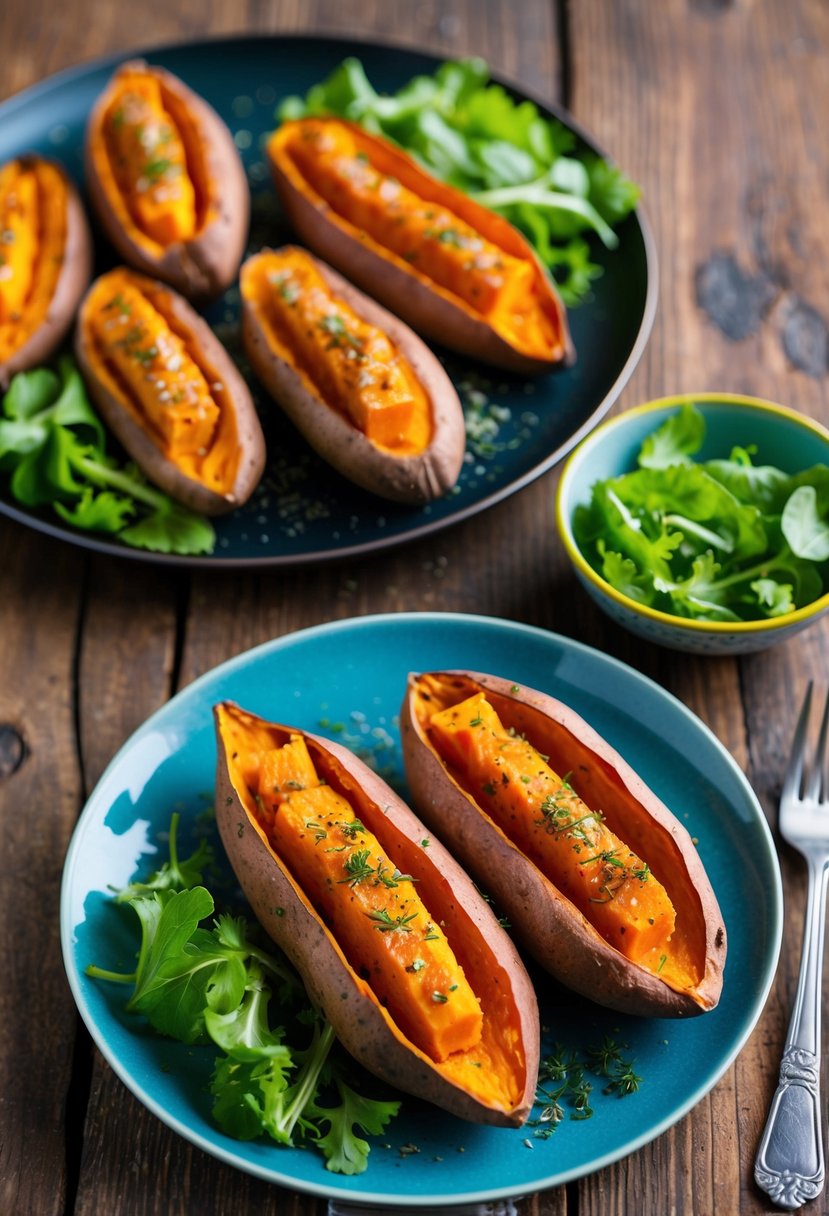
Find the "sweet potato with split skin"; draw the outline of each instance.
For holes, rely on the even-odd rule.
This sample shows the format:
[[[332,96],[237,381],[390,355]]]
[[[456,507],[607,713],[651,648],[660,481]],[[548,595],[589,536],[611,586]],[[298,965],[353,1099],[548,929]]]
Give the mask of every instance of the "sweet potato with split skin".
[[[122,445],[155,484],[191,509],[208,515],[227,512],[247,501],[259,481],[265,462],[264,437],[247,385],[206,322],[170,287],[122,267],[97,278],[82,303],[76,337],[76,353],[90,396]]]
[[[286,247],[259,252],[244,263],[240,277],[243,311],[243,337],[246,350],[260,381],[317,452],[344,476],[383,498],[417,504],[447,493],[458,479],[466,446],[462,406],[450,380],[438,360],[409,328],[303,249]]]
[[[385,140],[343,120],[310,118],[284,123],[269,140],[267,150],[279,196],[294,227],[311,248],[425,336],[475,358],[526,374],[545,372],[573,358],[565,310],[554,285],[523,236],[503,218],[431,176],[408,155]]]
[[[259,921],[299,970],[312,1000],[324,1011],[346,1049],[372,1073],[465,1119],[503,1126],[520,1126],[532,1107],[539,1056],[538,1010],[532,985],[511,942],[468,877],[391,789],[347,749],[301,730],[268,722],[227,702],[215,707],[218,749],[217,816],[220,833],[231,864]]]
[[[190,300],[206,300],[215,296],[232,284],[242,258],[248,227],[250,200],[244,168],[230,132],[213,108],[172,73],[138,59],[121,65],[92,109],[86,130],[85,149],[86,178],[91,201],[111,242],[128,265],[169,283]]]
[[[5,388],[14,374],[43,364],[60,345],[72,325],[81,297],[89,284],[92,266],[92,249],[89,228],[80,198],[64,170],[50,159],[26,154],[0,166],[0,389]]]
[[[694,845],[685,829],[614,750],[568,707],[546,695],[494,676],[465,672],[434,672],[410,676],[400,718],[407,777],[418,812],[504,910],[525,947],[559,980],[599,1003],[631,1014],[685,1017],[714,1008],[720,996],[727,939],[718,904]]]

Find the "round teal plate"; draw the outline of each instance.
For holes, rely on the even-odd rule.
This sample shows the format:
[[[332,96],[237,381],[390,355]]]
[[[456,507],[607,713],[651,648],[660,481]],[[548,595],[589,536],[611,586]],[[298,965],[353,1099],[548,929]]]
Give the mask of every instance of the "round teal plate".
[[[215,553],[204,558],[155,555],[68,527],[54,515],[21,508],[0,483],[0,513],[76,544],[136,559],[194,566],[257,566],[307,563],[382,549],[444,527],[476,513],[515,492],[553,466],[608,411],[640,357],[654,318],[657,279],[652,239],[641,212],[631,216],[619,227],[620,246],[610,254],[595,242],[590,256],[604,269],[588,302],[571,312],[571,329],[579,358],[572,368],[530,381],[446,355],[446,365],[475,424],[458,486],[447,498],[418,509],[388,503],[353,486],[320,461],[251,381],[265,429],[270,461],[260,487],[247,506],[218,521]],[[303,94],[348,55],[358,55],[378,91],[394,91],[416,74],[433,72],[440,61],[429,55],[392,46],[303,37],[259,37],[188,44],[142,52],[148,60],[172,70],[212,104],[232,129],[248,173],[253,201],[250,249],[279,244],[292,236],[278,210],[261,149],[261,138],[273,128],[275,107],[285,95]],[[0,163],[28,149],[52,155],[82,184],[82,138],[88,112],[118,63],[127,55],[99,61],[56,75],[0,105]],[[234,354],[238,354],[238,288],[234,286],[206,315]],[[558,118],[575,133],[582,148],[598,149],[569,115],[538,103],[543,112]],[[110,266],[113,254],[101,241],[97,269]]]
[[[96,1043],[128,1088],[165,1123],[207,1152],[243,1170],[300,1191],[378,1204],[449,1205],[525,1194],[584,1175],[641,1147],[675,1122],[711,1089],[740,1051],[761,1012],[775,970],[780,942],[782,896],[775,851],[764,816],[741,771],[709,730],[677,700],[634,670],[578,643],[530,627],[486,618],[438,614],[400,614],[347,620],[280,638],[224,664],[186,688],[142,726],[112,761],[82,814],[65,863],[60,932],[73,996]],[[210,1047],[189,1048],[154,1036],[124,1011],[125,989],[86,977],[87,964],[128,967],[138,944],[129,919],[109,898],[109,889],[156,868],[172,810],[180,809],[186,844],[204,825],[216,769],[211,705],[226,697],[263,716],[338,737],[369,761],[405,794],[396,718],[409,671],[447,667],[487,671],[542,689],[572,706],[626,758],[699,841],[699,849],[725,917],[729,945],[722,999],[716,1010],[685,1022],[636,1019],[606,1011],[561,989],[540,972],[536,974],[546,1052],[555,1044],[583,1052],[609,1035],[624,1046],[643,1082],[639,1091],[622,1098],[603,1093],[598,1079],[592,1095],[593,1116],[586,1120],[565,1119],[548,1140],[535,1138],[534,1129],[504,1130],[471,1125],[406,1097],[400,1114],[372,1145],[367,1172],[351,1179],[326,1172],[321,1156],[260,1141],[236,1143],[212,1125],[207,1085],[214,1053]]]

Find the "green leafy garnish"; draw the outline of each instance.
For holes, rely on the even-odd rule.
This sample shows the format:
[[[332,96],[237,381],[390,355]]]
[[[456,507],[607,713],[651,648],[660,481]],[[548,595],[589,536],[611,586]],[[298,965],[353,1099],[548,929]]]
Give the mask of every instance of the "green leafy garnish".
[[[775,618],[811,603],[826,592],[829,557],[829,467],[821,464],[792,476],[773,466],[754,464],[752,447],[734,447],[727,458],[694,461],[705,440],[705,420],[694,404],[686,403],[642,442],[635,471],[594,484],[589,505],[577,507],[573,520],[574,535],[581,551],[598,573],[614,588],[639,603],[676,616],[711,621],[737,622]]]
[[[80,529],[113,535],[129,546],[167,553],[199,554],[212,552],[216,540],[210,521],[184,508],[149,484],[135,464],[122,465],[106,451],[104,427],[88,400],[80,374],[70,357],[61,358],[57,372],[43,368],[15,375],[0,405],[0,474],[8,475],[10,492],[17,501],[29,508],[52,508],[64,521]]]
[[[607,1035],[599,1046],[589,1048],[582,1054],[557,1044],[540,1062],[533,1116],[528,1120],[527,1127],[533,1128],[532,1139],[549,1140],[559,1124],[565,1119],[568,1109],[570,1120],[582,1120],[591,1118],[594,1112],[589,1102],[594,1083],[587,1076],[588,1072],[605,1081],[603,1092],[623,1097],[637,1092],[644,1080],[634,1072],[633,1061],[624,1059],[621,1046]]]
[[[392,96],[377,93],[358,59],[345,59],[326,80],[312,87],[305,97],[289,97],[279,106],[279,119],[330,114],[348,119],[399,144],[436,176],[502,214],[524,233],[558,282],[564,302],[572,307],[588,294],[591,281],[603,272],[593,260],[584,234],[594,233],[609,250],[619,245],[614,229],[636,205],[641,191],[619,169],[594,154],[577,148],[575,136],[560,122],[545,118],[531,101],[516,102],[502,86],[491,83],[488,65],[479,58],[447,61],[431,76],[416,76]]]
[[[297,974],[270,943],[267,949],[257,943],[257,929],[244,918],[220,914],[206,927],[215,910],[213,895],[202,885],[202,874],[212,861],[212,852],[203,841],[189,858],[179,859],[177,844],[178,815],[170,821],[170,859],[144,881],[134,882],[116,894],[116,902],[127,904],[137,915],[142,935],[134,972],[124,974],[89,965],[87,976],[131,987],[126,1010],[143,1015],[156,1031],[188,1044],[210,1043],[218,1050],[210,1084],[213,1117],[226,1134],[246,1141],[264,1134],[280,1144],[313,1146],[325,1156],[327,1170],[345,1174],[360,1174],[367,1166],[369,1145],[357,1131],[379,1135],[399,1109],[399,1102],[372,1099],[358,1092],[347,1057],[338,1049],[333,1029],[321,1013],[310,1004]],[[278,1005],[279,1027],[271,1026],[270,1003]]]

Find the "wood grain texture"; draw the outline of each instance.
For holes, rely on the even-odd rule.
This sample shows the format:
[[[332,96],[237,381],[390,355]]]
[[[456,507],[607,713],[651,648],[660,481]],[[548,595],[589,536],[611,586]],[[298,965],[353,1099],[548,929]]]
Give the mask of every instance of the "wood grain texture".
[[[59,942],[59,891],[63,859],[80,801],[80,775],[74,741],[73,670],[82,588],[73,578],[74,554],[56,542],[43,542],[40,565],[32,562],[30,549],[20,542],[19,530],[6,521],[0,521],[0,719],[23,743],[22,761],[0,780],[0,969],[4,978],[0,991],[0,1211],[61,1213],[66,1192],[64,1101],[70,1082],[77,1017],[63,976]]]
[[[284,1191],[222,1165],[178,1138],[134,1100],[79,1031],[58,954],[57,907],[62,858],[84,795],[131,731],[178,687],[253,644],[323,621],[374,612],[434,609],[490,614],[550,628],[618,657],[660,682],[701,716],[746,769],[772,822],[793,727],[807,678],[829,682],[827,621],[773,651],[739,660],[702,660],[657,649],[618,630],[574,585],[554,530],[554,473],[481,516],[383,556],[310,569],[173,577],[140,564],[89,556],[0,519],[0,965],[11,980],[0,987],[0,1212],[137,1214],[262,1212],[262,1216],[324,1216],[326,1203]],[[299,29],[417,44],[440,54],[482,53],[500,71],[554,101],[567,89],[572,111],[643,187],[660,254],[660,308],[650,345],[618,408],[669,392],[715,388],[767,395],[829,423],[825,197],[829,168],[824,117],[828,102],[829,9],[818,0],[664,0],[584,0],[566,6],[567,21],[553,2],[353,0],[146,1],[138,23],[129,0],[48,5],[45,0],[6,0],[0,7],[0,46],[15,48],[0,64],[0,98],[75,62],[145,44],[232,33]],[[783,965],[759,1026],[733,1068],[691,1114],[638,1154],[575,1184],[518,1202],[518,1216],[703,1216],[771,1211],[751,1180],[753,1156],[773,1088],[792,998],[803,911],[802,862],[785,849],[782,860],[787,899]]]

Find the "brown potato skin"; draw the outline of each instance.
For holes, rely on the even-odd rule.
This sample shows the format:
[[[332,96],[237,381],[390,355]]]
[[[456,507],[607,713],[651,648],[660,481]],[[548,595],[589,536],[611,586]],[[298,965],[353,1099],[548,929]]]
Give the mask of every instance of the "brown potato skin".
[[[462,466],[466,439],[463,409],[453,384],[437,358],[407,325],[373,301],[319,259],[313,260],[334,294],[343,299],[362,318],[386,333],[411,365],[431,404],[434,432],[427,450],[416,456],[398,457],[376,446],[338,410],[313,393],[294,368],[270,347],[260,322],[255,302],[242,297],[242,332],[245,350],[257,375],[268,392],[319,455],[352,482],[384,498],[417,506],[446,494],[456,483]]]
[[[91,233],[83,205],[76,189],[63,168],[50,158],[28,155],[17,158],[25,163],[48,160],[64,179],[67,191],[67,217],[66,240],[63,265],[45,317],[37,329],[22,346],[0,365],[0,389],[6,389],[13,374],[43,365],[60,345],[73,325],[80,301],[89,284],[92,275],[93,255]]]
[[[482,221],[477,225],[510,252],[533,261],[546,282],[558,313],[564,346],[561,358],[553,360],[535,358],[517,351],[486,322],[456,304],[413,273],[408,272],[344,230],[342,223],[324,200],[298,189],[278,162],[271,157],[271,169],[277,192],[287,217],[305,244],[374,298],[385,305],[426,338],[472,358],[524,375],[538,375],[573,363],[575,356],[565,311],[556,290],[528,241],[501,216],[466,197],[464,209],[472,215],[479,213]],[[381,141],[361,129],[360,137],[368,146]],[[411,166],[414,162],[404,153],[395,149],[399,160]]]
[[[286,869],[279,863],[241,803],[228,773],[217,705],[215,709],[218,757],[216,791],[216,818],[223,844],[245,895],[262,926],[292,962],[302,978],[312,1002],[324,1012],[346,1050],[371,1073],[390,1084],[472,1122],[511,1127],[522,1126],[533,1106],[540,1051],[538,1012],[534,988],[513,945],[464,871],[432,835],[429,850],[419,849],[424,866],[437,870],[451,889],[455,906],[465,923],[465,931],[477,933],[486,945],[493,967],[505,973],[520,1020],[520,1034],[526,1058],[526,1083],[519,1102],[510,1110],[485,1105],[444,1076],[430,1058],[403,1038],[366,984],[349,965],[336,942]],[[428,834],[420,821],[383,780],[343,746],[292,727],[290,732],[302,735],[313,752],[314,745],[329,753],[384,811],[387,820],[415,843]]]
[[[244,168],[230,131],[215,110],[201,97],[170,72],[139,59],[122,64],[93,107],[87,124],[84,153],[87,190],[94,209],[110,241],[126,263],[148,275],[170,284],[191,301],[204,303],[216,297],[233,283],[243,256],[249,225],[250,195]],[[198,122],[205,142],[208,176],[216,195],[218,214],[192,240],[171,245],[158,257],[152,257],[138,244],[116,215],[108,194],[97,174],[93,153],[93,133],[99,131],[112,86],[120,74],[139,70],[149,72],[177,97]]]
[[[246,383],[225,349],[206,322],[198,315],[188,302],[166,285],[155,283],[171,303],[171,312],[186,336],[189,349],[197,349],[208,365],[213,381],[222,383],[236,415],[240,455],[234,484],[230,493],[222,494],[186,474],[167,458],[148,433],[133,418],[114,394],[97,378],[89,338],[84,322],[84,308],[94,284],[81,306],[75,340],[75,354],[90,397],[107,425],[127,452],[152,482],[171,497],[195,512],[206,515],[218,515],[228,513],[244,503],[254,491],[264,471],[266,456],[265,440],[254,404]]]
[[[591,766],[609,775],[621,797],[642,810],[640,817],[653,832],[659,832],[677,868],[670,884],[666,874],[660,876],[670,895],[677,889],[695,892],[688,902],[705,942],[705,971],[693,995],[671,989],[660,977],[622,955],[605,941],[581,914],[455,782],[425,736],[414,709],[415,675],[411,675],[401,711],[401,734],[407,779],[415,806],[433,831],[440,832],[450,849],[486,889],[510,921],[518,938],[539,963],[562,983],[599,1004],[627,1014],[660,1017],[692,1017],[713,1008],[719,1002],[726,951],[726,932],[717,901],[689,833],[628,765],[586,722],[567,706],[545,694],[494,676],[464,670],[439,674],[469,679],[484,689],[547,717],[582,744],[571,765],[575,787]],[[647,862],[647,850],[636,841],[632,842]]]

